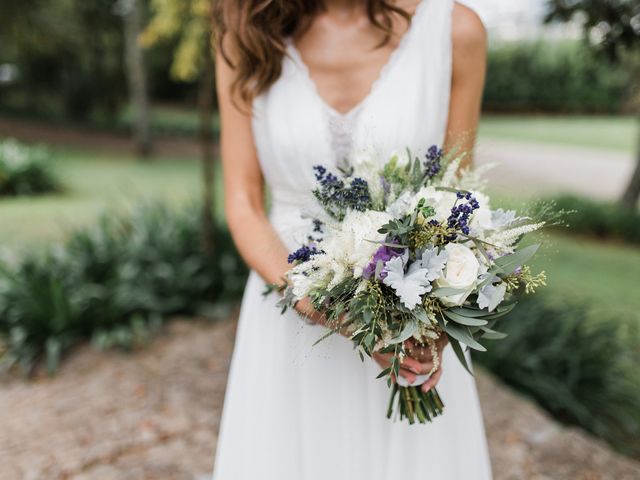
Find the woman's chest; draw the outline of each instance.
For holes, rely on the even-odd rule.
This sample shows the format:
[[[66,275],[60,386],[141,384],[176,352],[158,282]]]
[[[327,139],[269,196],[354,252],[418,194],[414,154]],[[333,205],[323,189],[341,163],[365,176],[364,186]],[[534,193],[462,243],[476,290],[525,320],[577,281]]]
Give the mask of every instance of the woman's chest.
[[[345,113],[351,110],[365,99],[370,92],[373,85],[399,45],[395,39],[382,46],[377,46],[375,42],[382,40],[377,36],[363,34],[355,35],[343,35],[336,38],[327,39],[307,38],[296,44],[298,54],[308,70],[308,74],[320,97],[333,109],[341,113]]]

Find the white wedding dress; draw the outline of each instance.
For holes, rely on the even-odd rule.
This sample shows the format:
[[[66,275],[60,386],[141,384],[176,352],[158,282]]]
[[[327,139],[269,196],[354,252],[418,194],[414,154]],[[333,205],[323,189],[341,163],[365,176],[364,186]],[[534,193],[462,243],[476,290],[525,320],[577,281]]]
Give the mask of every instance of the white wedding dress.
[[[444,415],[425,425],[413,425],[385,418],[389,392],[384,380],[375,379],[381,368],[370,359],[362,362],[347,339],[335,335],[315,346],[311,346],[326,330],[306,323],[294,313],[280,314],[275,295],[264,298],[264,281],[252,271],[244,294],[222,417],[213,476],[213,480],[462,480],[491,479],[490,463],[474,379],[462,367],[449,346],[443,354],[443,376],[437,388],[446,406]],[[446,128],[451,78],[451,21],[453,0],[422,0],[408,30],[364,101],[345,115],[334,110],[321,99],[293,43],[284,61],[281,78],[254,102],[253,131],[260,163],[271,193],[272,205],[270,219],[286,245],[292,251],[303,241],[308,221],[301,218],[301,209],[313,200],[309,193],[314,185],[313,165],[332,166],[351,155],[372,148],[383,154],[408,147],[423,153],[431,144],[442,144]]]

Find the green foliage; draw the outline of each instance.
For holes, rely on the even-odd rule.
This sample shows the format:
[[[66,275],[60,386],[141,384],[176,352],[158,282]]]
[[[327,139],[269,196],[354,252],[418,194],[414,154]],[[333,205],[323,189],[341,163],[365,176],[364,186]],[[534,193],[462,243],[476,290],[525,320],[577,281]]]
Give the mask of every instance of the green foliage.
[[[18,76],[14,83],[0,87],[0,107],[3,113],[54,120],[69,120],[86,125],[87,121],[98,126],[117,126],[117,115],[128,99],[123,54],[124,50],[123,25],[120,2],[113,0],[62,0],[54,2],[43,0],[26,0],[22,2],[1,2],[0,17],[3,21],[3,27],[0,31],[0,64],[7,63],[17,66]],[[171,78],[169,74],[175,42],[170,41],[148,49],[145,53],[150,92],[154,97],[172,101],[183,100],[193,94],[193,88]],[[177,18],[177,24],[187,28],[186,17]],[[189,33],[195,29],[189,22]]]
[[[569,301],[565,298],[556,300],[538,296],[525,299],[512,314],[500,323],[499,328],[508,334],[508,338],[492,344],[486,353],[478,354],[475,358],[511,386],[533,398],[554,415],[565,422],[577,425],[608,441],[625,453],[640,455],[640,373],[637,368],[640,361],[640,334],[638,321],[597,312],[583,301]]]
[[[174,78],[187,82],[193,82],[199,77],[204,67],[205,62],[211,61],[210,55],[212,54],[211,41],[211,0],[150,0],[152,17],[141,38],[143,45],[149,47],[171,40],[175,43],[172,58],[171,73]]]
[[[56,191],[62,188],[50,168],[51,158],[49,152],[42,148],[26,146],[12,139],[0,140],[0,196],[31,195]]]
[[[598,201],[570,195],[565,195],[554,199],[558,209],[562,209],[574,212],[567,218],[571,232],[625,241],[634,244],[640,244],[640,211],[624,207],[618,204]]]
[[[635,0],[547,0],[549,10],[546,18],[547,22],[559,20],[565,22],[572,20],[578,14],[582,14],[582,24],[585,36],[590,42],[595,42],[598,48],[602,50],[613,60],[619,60],[621,51],[640,45],[640,32],[637,21],[640,16],[640,4]]]
[[[5,345],[4,361],[10,364],[18,362],[27,370],[44,355],[50,370],[54,370],[62,353],[78,341],[92,338],[96,344],[104,346],[117,345],[127,347],[146,337],[166,316],[180,314],[195,314],[208,308],[214,301],[238,299],[243,290],[246,270],[235,251],[230,235],[223,231],[219,232],[215,251],[209,255],[200,244],[201,232],[199,208],[195,205],[177,213],[160,204],[148,204],[134,210],[129,218],[106,215],[93,227],[72,232],[67,241],[41,252],[29,252],[16,261],[0,263],[0,337]]]
[[[96,0],[88,2],[80,0],[68,0],[53,2],[38,0],[29,0],[15,8],[8,7],[2,11],[3,27],[0,31],[0,62],[14,63],[18,68],[19,78],[15,85],[5,91],[0,99],[0,105],[9,110],[28,111],[44,115],[62,114],[68,118],[85,119],[94,114],[113,116],[126,96],[125,80],[122,66],[123,42],[121,31],[121,18],[114,14],[114,2],[110,0]]]
[[[531,42],[503,43],[491,49],[488,59],[488,71],[484,99],[485,109],[500,111],[531,111],[589,113],[618,113],[624,105],[631,74],[622,66],[613,66],[606,63],[584,45],[578,42],[570,42],[552,43],[540,41]]]

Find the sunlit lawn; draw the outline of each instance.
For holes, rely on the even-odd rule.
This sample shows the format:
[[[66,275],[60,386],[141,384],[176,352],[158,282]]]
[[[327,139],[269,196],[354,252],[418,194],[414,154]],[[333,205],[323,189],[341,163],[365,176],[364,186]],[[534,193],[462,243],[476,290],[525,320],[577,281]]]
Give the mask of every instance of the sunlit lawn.
[[[548,275],[548,293],[561,296],[583,298],[594,305],[639,318],[640,298],[637,288],[640,277],[640,248],[603,242],[565,234],[544,235],[542,249],[533,263],[534,268],[545,270]]]
[[[68,190],[61,194],[32,197],[0,198],[0,245],[8,246],[41,243],[62,237],[68,228],[93,222],[102,211],[124,209],[144,199],[159,198],[171,203],[179,203],[198,196],[200,189],[200,165],[195,159],[160,158],[154,161],[142,162],[131,157],[73,150],[55,149],[53,159],[54,169]]]
[[[528,142],[618,150],[631,153],[636,147],[638,129],[640,125],[633,116],[556,116],[484,115],[480,127],[480,136],[484,138]]]
[[[640,319],[640,297],[637,293],[637,285],[640,278],[640,248],[633,246],[570,234],[571,215],[566,218],[570,226],[551,230],[543,230],[542,234],[530,240],[531,243],[541,243],[541,248],[532,265],[537,269],[546,271],[548,275],[548,286],[545,290],[549,294],[592,300],[595,305],[613,309],[624,314],[629,313]],[[493,208],[501,207],[525,212],[536,200],[530,196],[519,198],[494,191],[490,193]]]

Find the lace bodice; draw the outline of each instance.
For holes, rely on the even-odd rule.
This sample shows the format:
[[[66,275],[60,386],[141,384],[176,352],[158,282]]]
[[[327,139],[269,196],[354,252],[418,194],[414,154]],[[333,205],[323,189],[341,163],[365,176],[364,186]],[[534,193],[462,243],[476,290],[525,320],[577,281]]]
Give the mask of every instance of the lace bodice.
[[[415,12],[412,23],[371,88],[368,96],[346,115],[336,111],[320,97],[306,67],[293,43],[289,42],[280,78],[264,93],[254,100],[253,131],[259,160],[272,197],[272,221],[285,238],[295,225],[295,211],[311,200],[311,190],[314,185],[313,165],[321,164],[330,167],[348,160],[361,150],[374,150],[385,160],[393,151],[408,148],[421,156],[431,144],[443,144],[447,122],[451,77],[451,19],[454,0],[422,0]]]

